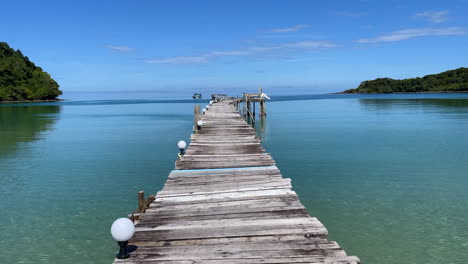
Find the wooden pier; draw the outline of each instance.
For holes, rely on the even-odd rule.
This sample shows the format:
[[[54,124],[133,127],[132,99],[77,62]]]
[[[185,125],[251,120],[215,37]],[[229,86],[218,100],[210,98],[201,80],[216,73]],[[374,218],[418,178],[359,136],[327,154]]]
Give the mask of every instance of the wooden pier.
[[[115,259],[115,263],[205,264],[239,264],[260,263],[264,264],[295,263],[361,263],[357,257],[347,255],[336,242],[327,240],[327,230],[317,219],[309,215],[292,188],[290,179],[283,178],[273,159],[262,147],[254,129],[245,122],[237,110],[235,100],[223,100],[212,105],[201,118],[203,125],[191,136],[191,142],[185,153],[176,162],[176,169],[171,172],[163,189],[157,193],[156,198],[139,218],[134,236],[128,243],[137,247],[128,259]]]

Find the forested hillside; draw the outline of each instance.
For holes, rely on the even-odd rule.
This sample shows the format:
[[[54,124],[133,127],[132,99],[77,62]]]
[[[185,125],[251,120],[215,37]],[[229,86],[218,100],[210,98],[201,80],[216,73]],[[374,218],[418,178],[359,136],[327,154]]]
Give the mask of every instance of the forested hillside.
[[[50,75],[32,62],[27,57],[23,55],[21,51],[10,48],[8,44],[4,42],[0,42],[0,101],[15,101],[38,100],[53,100],[62,94],[56,81],[52,79]]]
[[[357,88],[344,91],[343,93],[391,93],[426,92],[468,92],[468,68],[458,68],[460,69],[451,70],[437,74],[428,75],[421,78],[415,78],[399,80],[388,78],[379,78],[374,80],[362,82]]]

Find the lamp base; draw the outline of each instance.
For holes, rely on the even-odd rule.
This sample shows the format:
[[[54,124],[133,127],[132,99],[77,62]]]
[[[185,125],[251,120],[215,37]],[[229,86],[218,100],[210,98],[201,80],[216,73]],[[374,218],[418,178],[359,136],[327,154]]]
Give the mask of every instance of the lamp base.
[[[130,257],[130,255],[127,249],[128,241],[118,241],[118,246],[119,244],[120,249],[116,256],[117,259],[125,259]]]

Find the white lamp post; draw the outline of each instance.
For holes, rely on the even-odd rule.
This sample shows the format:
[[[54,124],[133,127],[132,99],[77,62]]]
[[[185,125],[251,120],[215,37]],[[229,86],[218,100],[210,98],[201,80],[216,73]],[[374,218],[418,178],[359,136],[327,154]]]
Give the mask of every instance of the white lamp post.
[[[135,227],[132,221],[127,218],[120,218],[116,220],[112,223],[111,230],[111,234],[113,238],[117,241],[120,248],[119,253],[115,256],[119,259],[125,259],[129,257],[130,255],[128,251],[127,250],[128,240],[133,236],[135,231]]]
[[[209,110],[209,107],[211,106],[207,105],[206,108],[206,110]]]
[[[197,123],[197,127],[200,131],[202,124],[203,126],[203,121],[201,120],[200,119]]]
[[[206,109],[207,108],[203,108],[202,111],[203,115],[205,115]]]
[[[185,149],[187,145],[185,141],[182,140],[178,142],[177,145],[180,150],[180,155],[184,155],[185,151]]]

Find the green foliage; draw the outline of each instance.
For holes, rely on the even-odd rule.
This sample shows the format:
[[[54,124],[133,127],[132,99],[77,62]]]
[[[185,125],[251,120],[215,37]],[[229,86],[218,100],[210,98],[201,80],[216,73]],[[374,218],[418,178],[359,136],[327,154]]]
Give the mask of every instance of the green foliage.
[[[374,80],[362,82],[358,88],[344,91],[344,93],[397,93],[420,92],[468,92],[468,68],[461,68],[444,72],[438,74],[428,75],[421,78],[415,78],[399,80],[388,78],[379,78]]]
[[[35,100],[51,100],[55,99],[62,94],[57,83],[51,78],[49,74],[38,67],[25,56],[23,55],[21,51],[10,48],[8,44],[4,42],[0,42],[0,101],[12,101]]]

